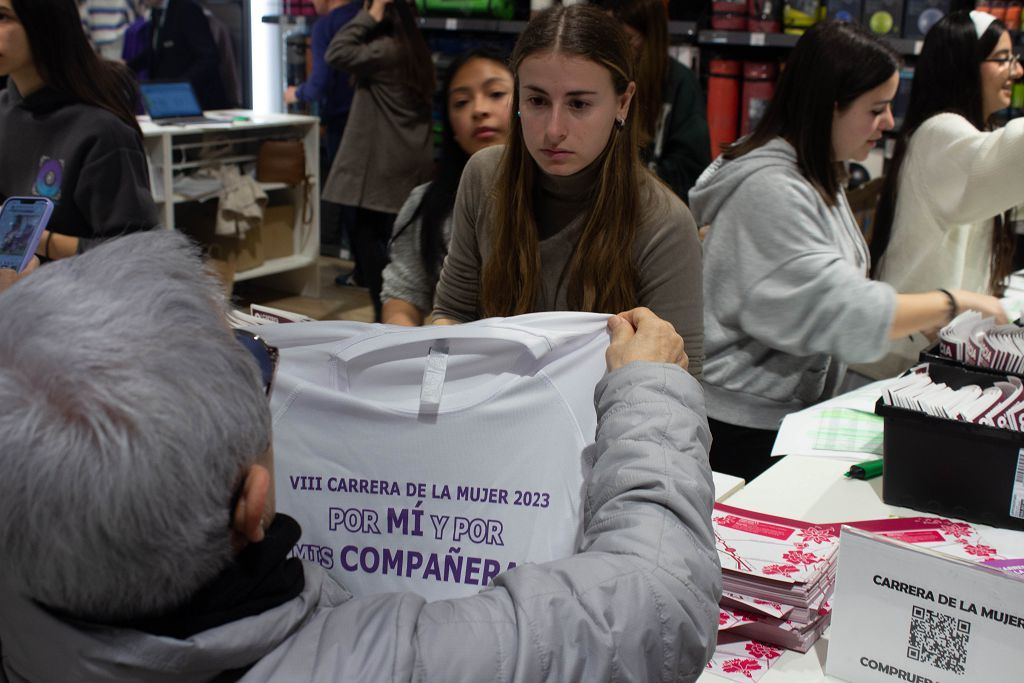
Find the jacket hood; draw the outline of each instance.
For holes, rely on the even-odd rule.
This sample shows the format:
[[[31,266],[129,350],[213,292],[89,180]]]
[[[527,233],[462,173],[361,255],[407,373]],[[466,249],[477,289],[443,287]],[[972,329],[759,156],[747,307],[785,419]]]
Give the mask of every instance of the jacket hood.
[[[795,149],[788,142],[781,138],[775,138],[759,148],[736,159],[727,160],[721,155],[704,171],[689,194],[690,208],[698,225],[707,225],[713,222],[719,211],[728,201],[743,182],[751,175],[770,167],[779,166],[792,169],[797,160]]]

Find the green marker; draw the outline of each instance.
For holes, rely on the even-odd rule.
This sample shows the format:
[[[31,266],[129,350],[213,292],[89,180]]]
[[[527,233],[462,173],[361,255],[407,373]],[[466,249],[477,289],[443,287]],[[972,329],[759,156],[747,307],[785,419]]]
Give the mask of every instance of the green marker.
[[[883,471],[883,459],[876,459],[867,461],[851,466],[848,472],[844,473],[844,476],[855,479],[868,480],[881,475]]]

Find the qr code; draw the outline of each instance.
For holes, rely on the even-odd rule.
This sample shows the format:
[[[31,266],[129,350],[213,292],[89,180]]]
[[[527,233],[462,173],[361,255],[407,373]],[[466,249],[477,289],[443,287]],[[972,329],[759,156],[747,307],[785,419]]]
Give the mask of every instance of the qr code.
[[[920,662],[960,675],[964,674],[967,660],[967,646],[969,639],[971,625],[968,621],[933,611],[916,605],[912,609],[912,615],[907,654],[908,658]]]

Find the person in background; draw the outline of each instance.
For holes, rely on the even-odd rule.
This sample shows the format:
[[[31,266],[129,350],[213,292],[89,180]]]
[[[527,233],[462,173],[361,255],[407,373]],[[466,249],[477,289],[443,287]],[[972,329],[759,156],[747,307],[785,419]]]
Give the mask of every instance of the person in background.
[[[318,104],[318,112],[325,134],[322,140],[320,164],[322,177],[326,178],[341,141],[351,106],[354,92],[351,74],[330,67],[325,60],[327,47],[336,33],[358,13],[362,5],[352,0],[314,0],[314,9],[320,17],[313,25],[311,45],[312,69],[309,80],[296,86],[288,86],[283,98],[286,104],[301,102]],[[334,247],[332,256],[338,256],[338,248],[348,243],[354,217],[354,210],[324,201],[321,208],[322,243]]]
[[[390,252],[390,261],[383,274],[383,323],[420,326],[432,310],[434,292],[451,237],[451,216],[462,171],[471,155],[485,147],[506,142],[511,124],[511,100],[514,80],[502,54],[491,48],[478,48],[459,55],[449,66],[443,89],[445,100],[442,118],[442,149],[436,177],[432,182],[414,188],[396,219]]]
[[[631,74],[632,55],[624,32],[605,12],[587,4],[551,8],[533,18],[518,40],[510,63],[516,78],[512,107],[517,113],[507,147],[493,146],[474,155],[466,166],[456,200],[450,249],[441,273],[434,304],[435,322],[447,323],[549,310],[571,310],[609,313],[640,305],[671,323],[685,340],[692,374],[699,377],[703,356],[703,335],[700,250],[695,222],[683,202],[640,163],[637,151],[638,118],[632,106],[636,86]]]
[[[142,15],[140,4],[134,0],[81,0],[79,6],[81,17],[92,43],[105,59],[121,60],[125,37],[125,33],[129,26]]]
[[[404,0],[370,0],[370,4],[338,31],[328,47],[325,58],[332,67],[349,71],[356,79],[356,90],[342,142],[324,187],[323,198],[334,203],[357,207],[351,241],[360,283],[369,289],[377,322],[381,320],[382,273],[387,261],[387,247],[397,213],[412,189],[431,178],[433,159],[431,109],[435,83],[433,64],[425,41],[416,24],[412,5]]]
[[[684,202],[700,174],[710,163],[710,140],[704,105],[704,97],[697,79],[691,70],[668,55],[669,42],[667,8],[664,0],[601,0],[600,6],[621,22],[634,52],[637,66],[637,98],[641,125],[641,158]]]
[[[158,218],[151,192],[141,132],[133,111],[137,93],[134,80],[123,66],[101,59],[90,45],[82,27],[75,0],[0,0],[0,74],[8,76],[7,88],[0,94],[0,147],[5,157],[0,169],[0,197],[31,195],[49,197],[56,206],[40,241],[38,255],[51,259],[63,258],[85,250],[110,237],[157,226]]]
[[[901,292],[940,288],[961,288],[1002,295],[1004,281],[1013,268],[1016,235],[1005,213],[1024,201],[1024,119],[1014,119],[1001,129],[990,128],[991,115],[1009,106],[1012,84],[1024,74],[1007,28],[992,15],[977,11],[950,13],[929,30],[916,64],[908,110],[883,186],[870,241],[876,276]],[[890,376],[910,367],[929,341],[925,334],[892,342],[888,356],[881,363],[858,370],[872,376]]]
[[[397,681],[695,681],[716,647],[721,577],[710,521],[714,490],[707,462],[708,435],[699,385],[687,372],[682,339],[646,309],[609,318],[608,373],[595,389],[598,430],[579,553],[556,562],[515,566],[474,596],[428,603],[412,592],[353,597],[316,565],[291,556],[302,531],[293,519],[275,512],[271,418],[267,393],[272,390],[275,353],[256,336],[227,329],[223,293],[185,237],[172,230],[117,239],[92,252],[42,269],[0,294],[0,514],[0,679],[15,681]]]
[[[231,106],[230,98],[226,92],[220,74],[220,60],[209,22],[202,9],[194,0],[144,0],[150,8],[150,42],[142,52],[127,63],[135,71],[145,70],[151,80],[189,80],[203,110],[223,109]]]
[[[1007,320],[996,298],[960,290],[897,294],[890,285],[869,279],[869,251],[845,197],[840,161],[865,159],[885,131],[893,128],[891,105],[897,89],[899,59],[890,47],[861,26],[827,21],[808,29],[793,49],[763,119],[749,136],[729,146],[701,177],[690,195],[695,217],[710,228],[704,242],[705,323],[707,351],[704,386],[714,444],[711,454],[712,469],[751,480],[768,467],[779,422],[786,415],[831,396],[840,384],[848,363],[872,361],[884,354],[888,340],[947,323],[959,310],[970,308]]]

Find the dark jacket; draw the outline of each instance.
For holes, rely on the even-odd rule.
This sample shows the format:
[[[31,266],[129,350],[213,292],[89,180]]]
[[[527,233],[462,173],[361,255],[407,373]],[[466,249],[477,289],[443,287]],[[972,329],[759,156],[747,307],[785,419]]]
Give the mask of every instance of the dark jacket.
[[[129,62],[129,66],[137,72],[147,68],[149,78],[155,80],[187,80],[192,84],[200,104],[204,110],[227,108],[230,104],[220,77],[220,60],[209,22],[201,7],[192,0],[168,0],[161,19],[155,22],[152,31],[156,32],[156,39],[148,44],[144,52]]]
[[[703,95],[698,81],[692,71],[674,59],[669,59],[664,95],[662,116],[654,139],[641,153],[643,159],[654,172],[684,201],[688,201],[688,193],[702,172],[710,163],[710,142]]]
[[[51,231],[80,238],[79,251],[84,250],[107,238],[130,232],[154,227],[158,221],[157,212],[150,190],[147,166],[141,135],[111,113],[98,107],[77,102],[46,87],[23,99],[12,79],[0,94],[0,147],[5,157],[0,169],[0,200],[9,196],[44,196],[54,201],[55,207],[49,222]]]

